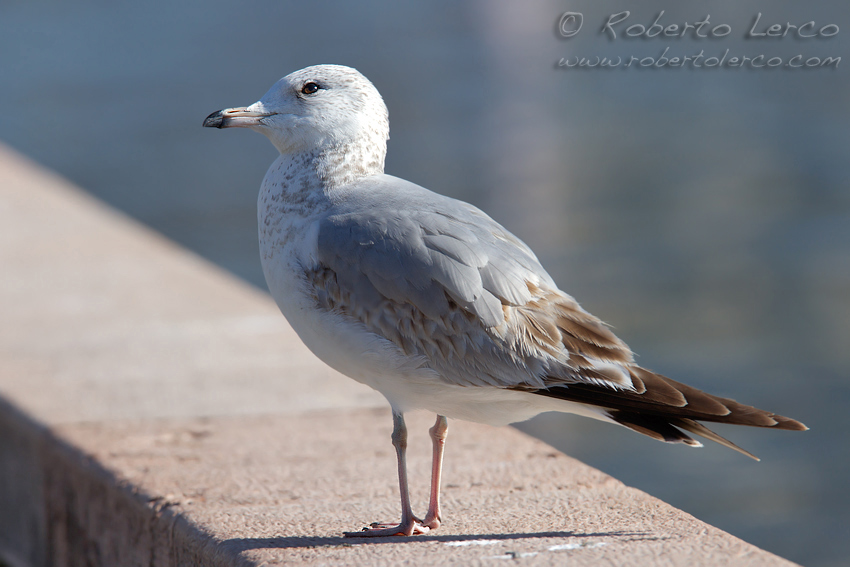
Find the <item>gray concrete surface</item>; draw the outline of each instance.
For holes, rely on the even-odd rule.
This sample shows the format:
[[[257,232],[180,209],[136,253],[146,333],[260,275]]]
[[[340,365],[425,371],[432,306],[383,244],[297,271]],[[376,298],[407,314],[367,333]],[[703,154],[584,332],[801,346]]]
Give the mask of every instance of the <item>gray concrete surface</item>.
[[[614,565],[791,565],[513,430],[451,421],[444,479],[445,525],[433,536],[377,541],[342,539],[341,533],[377,520],[393,520],[399,514],[389,413],[380,396],[326,368],[302,346],[268,297],[104,206],[8,149],[0,147],[0,406],[0,557],[11,566],[88,565],[470,564],[490,565],[513,559],[529,564]],[[409,420],[411,435],[410,473],[415,507],[421,512],[426,505],[431,415],[414,413]]]

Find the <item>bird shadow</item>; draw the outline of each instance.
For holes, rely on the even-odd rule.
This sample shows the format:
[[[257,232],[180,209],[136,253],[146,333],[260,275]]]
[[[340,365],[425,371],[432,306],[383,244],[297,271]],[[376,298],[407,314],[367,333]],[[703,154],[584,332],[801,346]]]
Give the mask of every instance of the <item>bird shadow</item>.
[[[412,544],[426,542],[440,542],[444,543],[480,540],[501,540],[505,541],[527,539],[558,538],[627,538],[626,541],[640,540],[644,541],[662,539],[647,532],[608,532],[588,533],[565,531],[550,532],[485,534],[447,535],[394,536],[381,538],[353,537],[324,537],[306,536],[259,538],[233,538],[221,542],[226,548],[237,552],[260,549],[318,548],[335,547],[349,547],[363,545],[402,544]]]

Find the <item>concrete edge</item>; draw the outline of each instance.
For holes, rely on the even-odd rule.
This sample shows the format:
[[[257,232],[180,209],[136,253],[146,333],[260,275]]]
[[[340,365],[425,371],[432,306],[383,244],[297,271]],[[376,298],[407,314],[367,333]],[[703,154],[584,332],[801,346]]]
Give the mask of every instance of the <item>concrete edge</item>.
[[[35,564],[58,565],[73,557],[87,565],[137,564],[142,565],[208,565],[212,567],[250,566],[254,564],[218,545],[212,536],[170,508],[166,498],[149,494],[137,486],[120,479],[97,460],[58,435],[48,427],[32,419],[13,404],[0,397],[0,462],[0,486],[15,486],[15,491],[0,491],[0,509],[17,510],[17,522],[0,524],[0,556],[11,567],[28,567]],[[9,520],[4,513],[0,518]],[[150,552],[147,557],[138,556]]]

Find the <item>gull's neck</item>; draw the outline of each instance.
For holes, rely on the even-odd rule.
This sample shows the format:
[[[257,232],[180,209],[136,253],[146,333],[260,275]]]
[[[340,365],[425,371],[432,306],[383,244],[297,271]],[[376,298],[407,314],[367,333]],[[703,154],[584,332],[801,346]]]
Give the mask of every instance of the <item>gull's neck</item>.
[[[386,150],[386,141],[377,143],[369,138],[350,143],[329,145],[304,151],[282,153],[277,163],[279,171],[284,171],[282,178],[285,192],[298,191],[316,191],[327,192],[352,183],[362,178],[383,173]]]
[[[326,189],[334,189],[351,183],[365,177],[384,173],[384,166],[386,150],[386,142],[382,140],[378,144],[367,138],[356,142],[331,146],[315,152],[312,167]]]
[[[259,200],[261,222],[272,222],[269,216],[286,215],[309,216],[327,209],[331,205],[333,192],[362,178],[383,173],[386,143],[367,143],[342,144],[298,152],[284,152],[271,166],[263,183]]]

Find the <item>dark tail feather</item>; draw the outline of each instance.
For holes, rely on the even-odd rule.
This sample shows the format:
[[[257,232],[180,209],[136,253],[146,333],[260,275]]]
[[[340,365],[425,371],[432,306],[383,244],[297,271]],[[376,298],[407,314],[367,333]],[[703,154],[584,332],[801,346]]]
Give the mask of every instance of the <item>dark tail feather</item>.
[[[720,444],[743,454],[757,461],[760,459],[696,421],[690,419],[674,418],[665,418],[658,416],[650,416],[620,411],[613,411],[609,414],[614,421],[634,431],[648,436],[660,441],[671,443],[682,443],[695,447],[701,447],[701,444],[679,429],[679,428]]]
[[[691,446],[698,447],[702,445],[700,443],[670,424],[670,420],[660,417],[643,415],[622,411],[610,411],[609,414],[612,419],[618,423],[632,430],[660,441],[671,443],[683,443]]]
[[[532,393],[604,408],[624,414],[657,417],[669,423],[675,418],[788,430],[808,430],[806,426],[798,421],[725,398],[715,396],[638,367],[629,367],[635,390],[616,390],[592,384],[561,384],[544,389],[536,390]]]
[[[677,420],[672,420],[672,424],[694,434],[698,435],[741,453],[759,462],[759,458],[709,429],[700,423],[689,419],[679,419]]]
[[[698,435],[758,460],[755,456],[707,428],[697,421],[702,421],[788,430],[808,430],[806,426],[798,421],[725,398],[718,397],[636,366],[629,366],[633,389],[623,390],[588,383],[568,384],[558,384],[532,393],[602,408],[612,420],[635,431],[658,440],[695,446],[701,445],[683,431]]]

